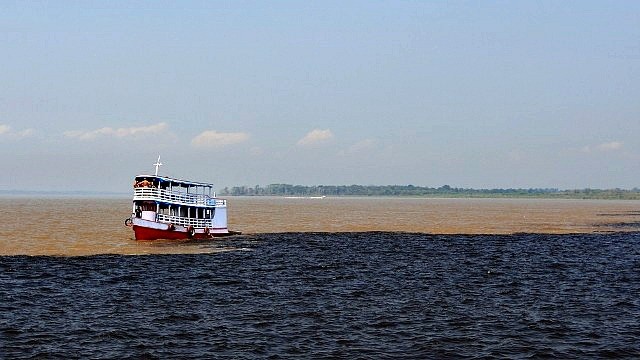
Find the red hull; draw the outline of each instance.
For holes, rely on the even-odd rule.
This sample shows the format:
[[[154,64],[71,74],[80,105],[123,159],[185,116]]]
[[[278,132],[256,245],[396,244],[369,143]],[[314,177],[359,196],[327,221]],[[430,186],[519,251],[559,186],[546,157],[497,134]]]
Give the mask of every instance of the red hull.
[[[135,235],[136,240],[148,240],[167,239],[172,240],[195,239],[210,239],[214,237],[219,237],[231,235],[236,234],[231,232],[223,233],[212,233],[209,235],[202,233],[196,233],[191,237],[189,237],[188,233],[183,231],[169,230],[163,230],[134,225],[133,224],[133,228]]]

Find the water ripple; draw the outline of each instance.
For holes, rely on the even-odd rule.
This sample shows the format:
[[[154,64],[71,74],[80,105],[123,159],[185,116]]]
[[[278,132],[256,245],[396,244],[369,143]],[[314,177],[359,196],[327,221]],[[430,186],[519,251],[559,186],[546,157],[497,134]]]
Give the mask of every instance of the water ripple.
[[[437,235],[384,232],[358,233],[275,233],[225,241],[224,246],[251,250],[192,255],[52,257],[0,256],[0,348],[6,358],[225,358],[242,359],[290,357],[329,358],[501,358],[528,357],[585,358],[640,357],[640,233],[546,235],[532,234],[500,235]]]

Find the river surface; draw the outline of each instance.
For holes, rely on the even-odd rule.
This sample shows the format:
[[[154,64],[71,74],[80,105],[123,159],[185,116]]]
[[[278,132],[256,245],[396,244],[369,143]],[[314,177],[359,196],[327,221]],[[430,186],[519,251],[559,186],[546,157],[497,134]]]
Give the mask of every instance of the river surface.
[[[229,228],[247,234],[294,232],[357,232],[370,231],[409,232],[435,234],[490,234],[543,233],[547,234],[640,231],[640,201],[504,199],[352,198],[331,198],[317,199],[270,197],[229,197],[228,202]],[[0,213],[5,215],[0,230],[0,255],[60,255],[64,256],[106,254],[166,254],[211,252],[212,248],[197,242],[133,242],[133,232],[122,223],[131,213],[131,198],[96,198],[50,197],[46,198],[0,197]]]
[[[5,196],[0,203],[6,221],[0,229],[0,358],[15,359],[212,358],[229,359],[284,358],[336,359],[549,358],[640,358],[640,231],[638,202],[530,200],[352,199],[229,198],[230,227],[245,234],[214,241],[136,242],[122,222],[131,212],[129,199],[61,198],[35,199]]]

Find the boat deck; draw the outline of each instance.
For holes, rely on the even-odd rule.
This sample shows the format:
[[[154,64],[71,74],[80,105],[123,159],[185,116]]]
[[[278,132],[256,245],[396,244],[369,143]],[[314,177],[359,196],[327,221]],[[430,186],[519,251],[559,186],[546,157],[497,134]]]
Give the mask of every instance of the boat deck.
[[[152,187],[139,187],[134,189],[134,195],[133,200],[135,201],[142,200],[140,201],[148,200],[153,201],[153,200],[182,205],[208,206],[221,207],[226,206],[226,200],[208,196],[209,195],[197,194],[191,194],[180,192],[171,191],[164,189],[160,189]]]

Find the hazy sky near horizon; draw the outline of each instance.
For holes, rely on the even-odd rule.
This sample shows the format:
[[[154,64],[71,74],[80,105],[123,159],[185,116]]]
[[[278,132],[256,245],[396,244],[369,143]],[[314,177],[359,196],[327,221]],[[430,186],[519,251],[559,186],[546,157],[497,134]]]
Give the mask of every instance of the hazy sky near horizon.
[[[213,182],[217,187],[277,183],[304,184],[403,184],[484,188],[534,187],[575,188],[640,188],[640,2],[636,1],[334,1],[105,1],[2,1],[0,9],[0,190],[16,189],[129,191],[134,174],[154,172],[152,165],[161,154],[163,175]]]

